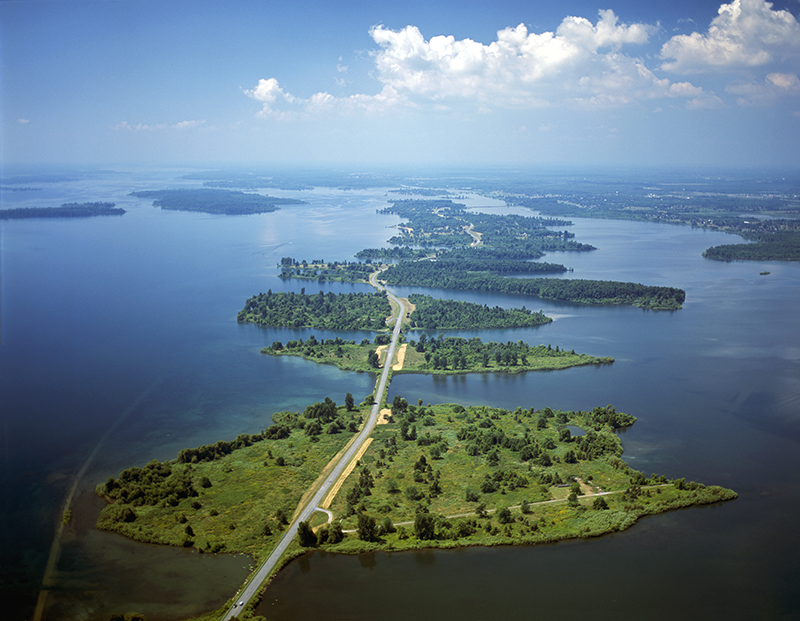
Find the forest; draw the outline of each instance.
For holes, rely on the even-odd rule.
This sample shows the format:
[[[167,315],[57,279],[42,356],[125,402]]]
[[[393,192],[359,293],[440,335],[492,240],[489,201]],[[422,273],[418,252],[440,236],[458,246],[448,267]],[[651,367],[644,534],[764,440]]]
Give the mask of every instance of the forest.
[[[685,292],[679,288],[652,286],[625,282],[576,279],[534,278],[510,278],[485,272],[465,273],[455,271],[449,266],[441,267],[438,262],[406,262],[391,266],[382,277],[390,286],[419,286],[463,290],[489,291],[498,293],[533,296],[556,300],[598,305],[627,304],[655,310],[679,310],[685,299]]]
[[[290,292],[274,292],[270,289],[267,293],[261,293],[248,299],[244,307],[237,315],[237,321],[260,325],[296,328],[304,327],[334,330],[369,330],[378,331],[386,329],[386,320],[391,314],[391,307],[385,293],[319,293],[311,295],[306,294],[303,288],[300,293]]]
[[[140,198],[153,198],[153,207],[158,207],[162,209],[201,212],[214,214],[237,215],[244,215],[273,212],[285,205],[303,204],[305,202],[296,199],[278,198],[243,192],[217,189],[174,189],[170,190],[136,191],[128,195]]]
[[[112,215],[122,215],[126,213],[124,209],[116,207],[115,203],[95,202],[88,203],[66,203],[54,208],[41,207],[23,208],[0,210],[0,219],[52,218],[81,218]]]
[[[409,316],[411,328],[428,329],[432,330],[441,329],[515,328],[537,326],[553,321],[541,312],[532,312],[524,307],[520,308],[504,309],[498,306],[491,307],[483,305],[455,300],[437,299],[429,295],[410,294],[408,300],[415,307]]]
[[[741,235],[753,243],[728,244],[712,247],[702,253],[705,258],[720,261],[800,261],[800,221],[786,223],[785,228],[780,228],[773,222],[771,230],[755,230],[749,228],[739,231]]]

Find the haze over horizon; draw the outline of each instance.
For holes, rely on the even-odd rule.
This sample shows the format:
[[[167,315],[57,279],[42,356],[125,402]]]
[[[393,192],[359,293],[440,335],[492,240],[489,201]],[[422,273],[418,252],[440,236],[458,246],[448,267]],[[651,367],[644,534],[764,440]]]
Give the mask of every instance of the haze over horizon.
[[[484,166],[586,165],[799,167],[800,151],[800,0],[743,0],[658,3],[621,0],[599,3],[576,0],[558,4],[501,0],[490,7],[478,2],[402,3],[356,1],[340,7],[317,1],[289,3],[201,0],[107,2],[35,0],[0,2],[2,46],[2,132],[0,156],[3,165],[47,162],[81,164],[161,163],[184,164],[220,163]]]

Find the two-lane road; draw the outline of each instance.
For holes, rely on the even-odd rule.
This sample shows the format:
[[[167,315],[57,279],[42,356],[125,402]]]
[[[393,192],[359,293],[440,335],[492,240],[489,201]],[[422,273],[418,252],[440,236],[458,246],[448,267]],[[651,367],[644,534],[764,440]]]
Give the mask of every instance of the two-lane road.
[[[222,619],[226,621],[235,617],[243,608],[240,602],[246,605],[256,594],[275,567],[295,536],[299,521],[307,521],[317,508],[362,445],[370,436],[378,418],[382,397],[386,388],[393,358],[406,311],[406,307],[400,299],[387,291],[388,297],[397,304],[399,309],[382,374],[375,393],[376,398],[367,421],[354,442],[314,495],[302,509],[296,519],[290,524],[285,533],[271,554],[262,564],[241,592],[237,595],[234,605],[228,609]],[[377,282],[377,277],[380,272],[370,275],[370,283],[379,290],[386,290]]]

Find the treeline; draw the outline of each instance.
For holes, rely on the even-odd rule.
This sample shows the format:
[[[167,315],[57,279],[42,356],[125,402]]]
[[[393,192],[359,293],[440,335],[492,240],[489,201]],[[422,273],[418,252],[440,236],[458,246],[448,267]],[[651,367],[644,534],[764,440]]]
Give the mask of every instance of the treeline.
[[[427,282],[438,280],[447,275],[466,275],[472,273],[481,273],[497,275],[502,274],[562,273],[568,271],[563,265],[541,262],[506,260],[490,260],[478,258],[471,258],[451,259],[447,253],[444,258],[428,261],[404,262],[391,268],[389,272],[411,273]]]
[[[454,300],[436,299],[429,295],[411,294],[408,299],[417,308],[410,314],[411,328],[435,329],[511,328],[538,326],[553,321],[541,312],[533,312],[524,308],[504,309],[498,306],[491,308],[487,305],[483,305]]]
[[[0,210],[0,219],[50,218],[80,218],[109,215],[122,215],[127,212],[121,208],[116,208],[115,203],[95,202],[87,203],[66,203],[54,208],[38,207]]]
[[[529,278],[511,278],[489,273],[465,273],[436,267],[437,262],[421,262],[395,264],[386,271],[383,278],[392,286],[420,286],[462,290],[488,291],[506,294],[525,295],[557,300],[596,305],[627,304],[650,309],[679,309],[685,300],[685,292],[679,288],[651,286],[634,283],[577,279]]]
[[[729,244],[712,247],[702,253],[705,258],[720,261],[800,261],[800,231],[776,231],[750,234],[746,236],[754,243]]]
[[[215,189],[176,189],[172,190],[136,191],[128,194],[140,198],[154,198],[153,206],[169,210],[177,210],[232,215],[243,215],[272,212],[278,210],[281,205],[303,204],[305,202],[295,199],[270,197],[252,193]]]
[[[301,293],[289,292],[273,292],[261,293],[248,299],[244,308],[237,314],[237,321],[263,325],[298,328],[306,327],[335,330],[371,330],[378,331],[386,328],[386,319],[391,313],[391,307],[385,293],[319,293],[308,296],[303,289]]]

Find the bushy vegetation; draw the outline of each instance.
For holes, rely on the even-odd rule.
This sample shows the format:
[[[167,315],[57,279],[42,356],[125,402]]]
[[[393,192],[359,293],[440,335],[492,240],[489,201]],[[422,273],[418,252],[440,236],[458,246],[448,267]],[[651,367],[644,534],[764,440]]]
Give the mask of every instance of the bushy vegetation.
[[[349,535],[337,544],[320,541],[313,544],[337,551],[350,552],[368,549],[403,549],[434,545],[438,547],[547,542],[565,538],[595,536],[629,527],[642,515],[690,505],[716,502],[736,497],[732,491],[679,480],[672,484],[663,476],[638,473],[621,460],[622,448],[614,429],[634,423],[635,417],[618,412],[611,405],[584,412],[518,408],[513,411],[482,406],[409,404],[405,398],[395,396],[391,405],[391,422],[373,432],[374,440],[330,507]],[[565,425],[570,424],[586,430],[585,435],[572,437]],[[364,523],[375,527],[365,531]]]
[[[259,434],[242,434],[235,439],[180,451],[176,459],[168,462],[152,461],[141,468],[133,467],[97,486],[97,492],[109,502],[98,517],[97,528],[113,531],[143,542],[195,547],[204,552],[235,551],[252,554],[257,558],[268,552],[285,529],[302,496],[318,477],[331,459],[353,436],[361,422],[362,413],[356,408],[339,407],[329,397],[321,402],[310,405],[302,412],[280,412],[273,415],[273,424]]]
[[[300,293],[290,292],[273,292],[269,290],[246,300],[245,307],[237,314],[237,321],[262,325],[298,328],[307,327],[334,330],[386,330],[386,320],[391,314],[391,306],[384,292],[374,293],[319,293],[307,296],[303,289]]]

